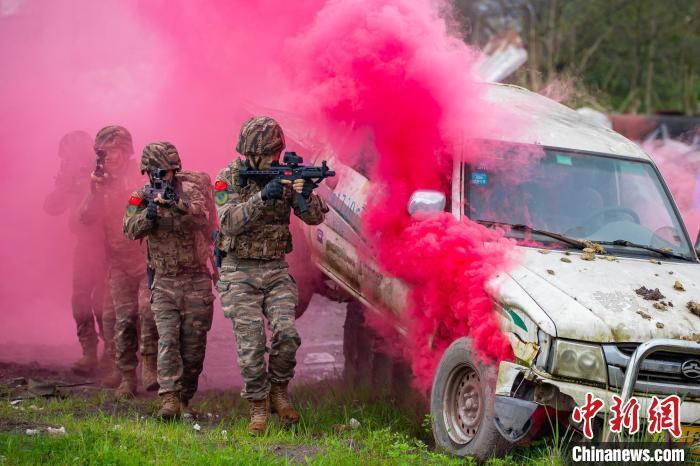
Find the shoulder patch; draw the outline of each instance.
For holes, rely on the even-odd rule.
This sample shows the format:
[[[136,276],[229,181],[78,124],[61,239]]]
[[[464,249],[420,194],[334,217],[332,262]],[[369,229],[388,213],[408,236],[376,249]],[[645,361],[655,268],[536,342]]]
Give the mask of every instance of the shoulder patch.
[[[228,190],[224,189],[222,190],[218,190],[216,191],[214,196],[215,200],[215,202],[218,206],[222,206],[223,205],[227,202],[229,197]]]
[[[137,208],[140,204],[141,206],[142,200],[139,196],[133,195],[132,195],[129,200],[129,203],[127,203],[131,206],[137,206]]]
[[[222,180],[217,180],[214,185],[214,189],[217,191],[226,190],[228,187],[228,183]]]
[[[133,205],[129,205],[127,208],[126,213],[127,217],[131,217],[137,212],[138,208],[137,206]]]

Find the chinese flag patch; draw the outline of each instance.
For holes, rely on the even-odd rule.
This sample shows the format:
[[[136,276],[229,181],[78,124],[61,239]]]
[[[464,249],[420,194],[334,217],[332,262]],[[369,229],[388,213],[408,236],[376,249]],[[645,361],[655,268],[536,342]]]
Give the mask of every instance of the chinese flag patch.
[[[225,190],[228,188],[228,184],[224,181],[221,180],[217,180],[214,185],[214,189],[218,191]]]
[[[136,206],[140,206],[142,201],[140,197],[136,196],[131,196],[129,200],[129,204],[132,205]]]

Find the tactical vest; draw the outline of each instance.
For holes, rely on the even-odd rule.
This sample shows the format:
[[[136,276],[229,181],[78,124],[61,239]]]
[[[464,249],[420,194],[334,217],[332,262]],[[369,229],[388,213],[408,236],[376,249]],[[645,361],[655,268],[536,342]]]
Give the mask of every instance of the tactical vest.
[[[184,225],[180,214],[175,213],[168,209],[162,209],[158,222],[160,227],[155,229],[148,237],[148,250],[149,264],[157,273],[165,275],[174,275],[179,273],[205,270],[207,262],[212,254],[212,243],[209,228],[195,228],[191,225]],[[174,187],[179,196],[188,203],[193,190],[197,190],[204,196],[209,215],[216,216],[211,191],[211,181],[208,175],[199,173],[187,172],[177,172],[175,178]]]
[[[289,228],[291,208],[287,199],[275,199],[266,202],[262,213],[258,218],[247,225],[245,230],[233,237],[222,237],[220,244],[220,249],[226,252],[228,256],[240,259],[261,259],[265,260],[278,259],[292,251],[292,238]],[[238,194],[244,203],[261,191],[261,187],[254,181],[249,179],[247,185],[243,187],[239,186],[238,173],[241,161],[236,159],[230,166],[231,178],[228,183],[233,193]]]

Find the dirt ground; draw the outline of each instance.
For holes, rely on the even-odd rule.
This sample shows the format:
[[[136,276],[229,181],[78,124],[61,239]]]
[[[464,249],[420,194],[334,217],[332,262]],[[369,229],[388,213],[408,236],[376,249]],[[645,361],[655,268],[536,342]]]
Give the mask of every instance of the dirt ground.
[[[342,343],[346,304],[333,301],[319,295],[314,295],[305,313],[296,321],[302,340],[302,345],[297,355],[296,381],[317,381],[338,376],[342,371],[344,362]],[[0,383],[5,387],[11,387],[14,379],[35,380],[56,382],[60,385],[84,383],[84,386],[69,388],[73,392],[98,390],[99,375],[89,378],[77,376],[69,370],[70,363],[81,355],[77,341],[73,344],[51,345],[0,342]],[[230,321],[224,317],[218,307],[215,311],[214,323],[208,337],[208,344],[203,373],[200,379],[200,390],[238,390],[242,382],[236,361],[235,342]],[[154,394],[140,393],[144,398],[154,397]]]

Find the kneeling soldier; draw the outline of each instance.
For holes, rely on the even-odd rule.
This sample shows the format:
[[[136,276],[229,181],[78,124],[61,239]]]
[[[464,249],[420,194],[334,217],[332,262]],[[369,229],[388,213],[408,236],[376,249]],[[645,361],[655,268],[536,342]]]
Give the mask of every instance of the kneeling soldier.
[[[295,355],[301,341],[295,326],[295,309],[298,297],[296,284],[290,275],[284,255],[292,251],[292,240],[289,226],[291,210],[307,224],[316,225],[322,222],[328,209],[322,200],[311,192],[317,186],[311,181],[297,180],[292,184],[289,180],[273,180],[249,179],[244,186],[240,186],[238,176],[239,169],[244,166],[263,170],[277,162],[285,145],[282,129],[275,120],[267,117],[249,119],[242,127],[236,150],[245,156],[245,160],[236,159],[218,174],[215,186],[215,197],[220,224],[218,247],[224,256],[221,268],[221,277],[217,284],[225,316],[232,320],[237,344],[237,359],[245,384],[241,395],[250,402],[250,419],[249,430],[253,433],[263,432],[267,427],[270,405],[286,424],[298,423],[299,415],[288,400],[287,387],[293,376],[296,363]],[[263,318],[268,320],[271,338],[268,368],[265,363],[266,341]],[[302,214],[292,190],[303,195],[309,208]]]
[[[169,141],[146,145],[141,160],[141,171],[149,174],[151,184],[134,193],[130,199],[124,219],[124,232],[128,238],[134,240],[147,237],[148,263],[153,274],[151,304],[159,334],[157,369],[161,407],[157,416],[167,420],[180,416],[193,417],[189,403],[196,391],[205,355],[207,332],[211,329],[214,299],[211,287],[211,276],[206,263],[211,256],[211,232],[216,223],[210,178],[207,174],[182,171],[177,149]]]

